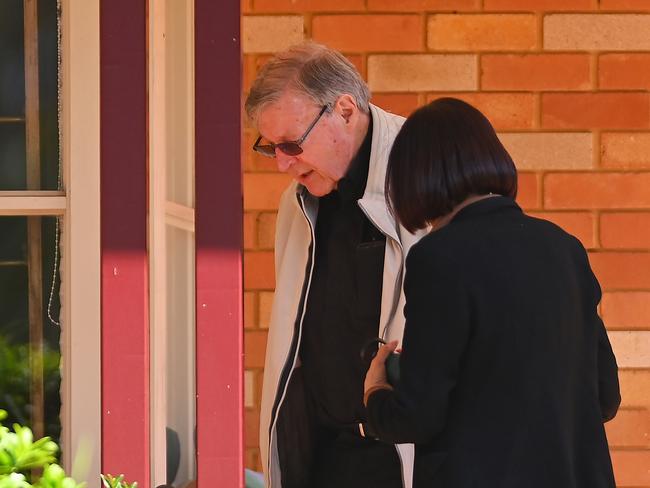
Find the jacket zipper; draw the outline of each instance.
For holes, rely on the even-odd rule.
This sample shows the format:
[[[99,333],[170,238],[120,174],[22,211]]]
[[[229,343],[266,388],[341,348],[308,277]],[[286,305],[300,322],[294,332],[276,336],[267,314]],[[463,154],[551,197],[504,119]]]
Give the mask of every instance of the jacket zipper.
[[[309,226],[311,235],[311,242],[309,248],[309,259],[306,268],[309,268],[308,278],[305,282],[301,295],[299,310],[297,314],[300,318],[298,325],[298,333],[294,330],[291,348],[281,375],[278,390],[282,392],[279,398],[276,397],[276,404],[272,412],[269,439],[270,440],[268,461],[270,465],[273,457],[273,432],[276,427],[277,415],[285,398],[291,375],[295,368],[296,361],[301,340],[302,328],[306,308],[305,304],[309,293],[313,272],[315,253],[315,234],[313,225],[306,213],[302,199],[300,195],[296,195],[301,210]],[[273,480],[271,467],[267,465],[267,471],[269,474],[269,488],[273,487],[274,480]]]

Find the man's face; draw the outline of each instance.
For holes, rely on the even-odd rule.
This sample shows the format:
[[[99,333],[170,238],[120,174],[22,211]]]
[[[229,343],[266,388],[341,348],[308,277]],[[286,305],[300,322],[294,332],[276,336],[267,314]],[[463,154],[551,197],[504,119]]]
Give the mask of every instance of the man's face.
[[[350,111],[341,105],[346,103],[338,100],[332,112],[326,112],[318,121],[302,145],[303,152],[296,156],[289,156],[276,148],[276,159],[279,171],[287,173],[300,183],[313,195],[318,197],[326,195],[337,187],[337,183],[345,174],[354,155],[355,145],[353,125],[350,121],[356,120],[354,114],[350,118]],[[264,107],[259,114],[257,124],[264,141],[276,143],[298,140],[318,115],[322,107],[303,95],[293,92],[285,92],[279,100]]]

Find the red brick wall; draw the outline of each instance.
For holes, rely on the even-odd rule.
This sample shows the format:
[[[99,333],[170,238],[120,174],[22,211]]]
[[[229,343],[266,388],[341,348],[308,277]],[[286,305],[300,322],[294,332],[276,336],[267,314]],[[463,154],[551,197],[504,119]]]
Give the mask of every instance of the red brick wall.
[[[460,97],[475,105],[490,118],[520,169],[520,203],[528,212],[550,219],[577,236],[589,250],[591,262],[604,291],[601,309],[619,361],[623,403],[617,419],[606,425],[618,482],[621,487],[650,487],[650,0],[243,0],[243,15],[245,92],[260,65],[273,52],[305,38],[313,38],[345,52],[368,81],[376,104],[405,116],[416,107],[444,94]],[[265,339],[273,287],[273,227],[278,198],[288,179],[276,171],[273,161],[256,157],[249,149],[257,134],[247,127],[244,138],[245,272],[245,301],[247,404],[247,465],[258,469],[257,428]]]

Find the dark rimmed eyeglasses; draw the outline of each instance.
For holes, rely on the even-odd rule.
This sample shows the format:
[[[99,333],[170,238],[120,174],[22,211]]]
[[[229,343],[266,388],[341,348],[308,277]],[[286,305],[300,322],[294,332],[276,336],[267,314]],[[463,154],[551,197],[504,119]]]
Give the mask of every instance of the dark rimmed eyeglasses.
[[[324,105],[316,118],[309,126],[303,135],[298,140],[292,141],[286,141],[278,143],[272,143],[260,145],[259,143],[263,137],[260,135],[253,146],[253,150],[267,157],[276,158],[276,149],[278,149],[288,156],[297,156],[303,152],[301,145],[303,144],[309,134],[325,112],[326,112],[329,106],[328,105]]]

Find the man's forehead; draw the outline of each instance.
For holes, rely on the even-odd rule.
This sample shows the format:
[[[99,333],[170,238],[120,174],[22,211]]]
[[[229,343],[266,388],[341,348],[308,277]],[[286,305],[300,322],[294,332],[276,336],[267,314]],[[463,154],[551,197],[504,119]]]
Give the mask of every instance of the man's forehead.
[[[306,96],[294,91],[288,91],[290,92],[285,92],[276,100],[265,105],[260,112],[260,114],[273,114],[279,112],[285,114],[290,114],[296,116],[303,116],[312,112],[317,105],[313,100]]]
[[[318,108],[315,102],[304,95],[289,92],[284,94],[277,100],[266,105],[260,110],[257,122],[258,129],[263,136],[271,140],[273,139],[299,137],[304,129],[303,125],[314,117],[314,111]]]

